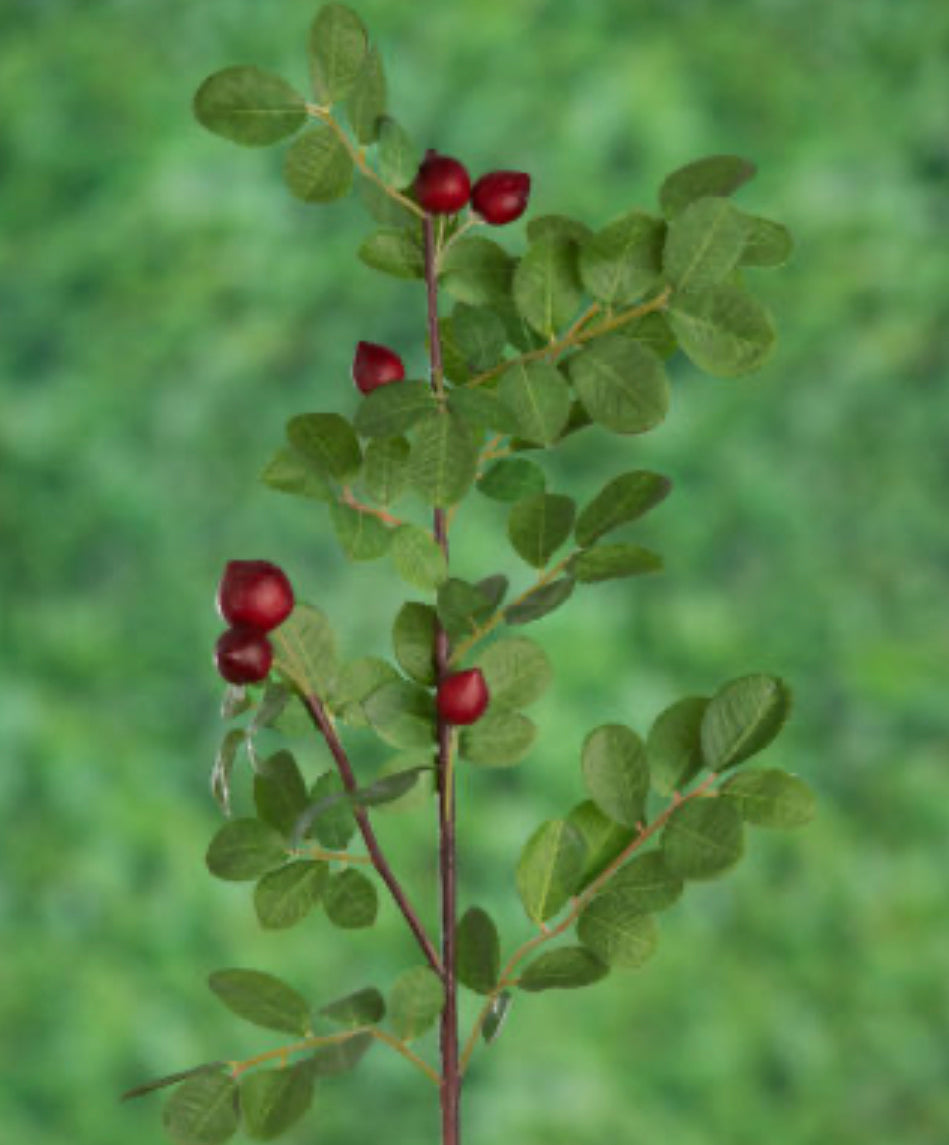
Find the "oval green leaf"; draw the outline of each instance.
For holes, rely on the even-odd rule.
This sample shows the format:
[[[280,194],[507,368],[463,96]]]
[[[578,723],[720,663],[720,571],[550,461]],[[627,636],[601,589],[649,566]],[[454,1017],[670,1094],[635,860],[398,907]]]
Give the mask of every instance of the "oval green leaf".
[[[594,952],[582,946],[566,946],[542,954],[526,966],[516,983],[520,989],[530,992],[540,992],[552,989],[571,989],[593,984],[609,974],[609,968]]]
[[[215,877],[228,881],[250,881],[256,879],[286,859],[285,841],[275,829],[257,819],[239,818],[225,823],[213,837],[206,854],[206,863],[209,870]]]
[[[667,822],[662,835],[662,852],[669,870],[680,878],[702,880],[716,877],[733,867],[743,855],[743,838],[742,817],[734,802],[720,797],[703,797],[688,801],[677,807]]]
[[[254,895],[255,912],[262,928],[272,930],[289,929],[302,920],[319,901],[329,873],[328,863],[322,861],[300,860],[288,864],[263,876],[256,885]]]
[[[582,748],[582,770],[585,785],[590,795],[601,811],[616,822],[628,827],[634,827],[645,818],[645,803],[649,788],[649,774],[643,741],[633,730],[621,724],[608,724],[596,728],[587,735]]]
[[[162,1116],[163,1128],[175,1145],[219,1145],[234,1136],[239,1124],[237,1084],[228,1073],[202,1073],[188,1079],[173,1092],[165,1103]]]
[[[569,372],[578,396],[593,420],[608,429],[621,434],[635,434],[645,432],[660,424],[666,416],[669,405],[669,388],[663,363],[654,352],[641,343],[618,334],[602,336],[571,359]]]
[[[206,129],[233,142],[246,146],[265,146],[278,142],[296,132],[306,122],[307,116],[304,97],[280,77],[252,66],[234,66],[222,70],[206,78],[195,94],[193,105],[195,117]]]
[[[801,778],[777,769],[755,769],[746,770],[730,778],[721,788],[721,795],[735,802],[744,820],[755,825],[779,829],[793,829],[807,825],[815,817],[816,801],[813,791]]]
[[[232,1013],[257,1026],[268,1029],[302,1035],[306,1033],[310,1025],[310,1009],[308,1003],[298,992],[278,978],[260,971],[240,969],[227,969],[214,972],[209,977],[210,989]]]
[[[543,823],[529,838],[521,854],[516,873],[517,888],[527,916],[536,923],[543,923],[557,914],[576,890],[584,868],[586,857],[586,847],[583,837],[574,825],[565,820],[553,820]]]
[[[710,770],[721,771],[738,764],[766,748],[779,733],[790,712],[791,696],[788,686],[779,678],[762,674],[753,674],[728,682],[712,698],[703,716],[701,734],[703,757]]]

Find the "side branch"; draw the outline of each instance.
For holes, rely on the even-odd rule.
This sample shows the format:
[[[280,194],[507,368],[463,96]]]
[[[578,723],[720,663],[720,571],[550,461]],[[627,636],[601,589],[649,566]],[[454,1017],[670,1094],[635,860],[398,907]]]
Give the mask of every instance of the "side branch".
[[[429,964],[439,976],[443,978],[443,970],[440,959],[419,918],[383,854],[365,809],[357,805],[354,809],[354,815],[373,865],[386,885],[417,940]],[[314,722],[326,741],[336,763],[345,790],[351,794],[359,788],[351,764],[321,701],[316,695],[305,695],[304,702]]]
[[[515,984],[517,980],[513,975],[518,964],[529,954],[548,941],[562,934],[570,928],[594,896],[638,849],[661,829],[675,810],[684,803],[706,795],[709,787],[720,777],[714,772],[685,796],[675,795],[666,809],[647,826],[643,826],[623,851],[578,895],[571,900],[571,906],[562,920],[553,928],[544,927],[516,950],[502,970],[496,987],[486,999],[466,1042],[461,1060],[462,1073],[466,1070],[477,1043],[477,1039],[494,1002],[503,990]]]

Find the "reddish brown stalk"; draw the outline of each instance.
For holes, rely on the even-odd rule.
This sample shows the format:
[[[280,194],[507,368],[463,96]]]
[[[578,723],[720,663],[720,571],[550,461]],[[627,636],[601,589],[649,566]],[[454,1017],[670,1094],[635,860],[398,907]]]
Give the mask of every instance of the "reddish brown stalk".
[[[420,920],[382,852],[365,808],[355,805],[354,816],[374,867],[386,885],[417,940],[427,960],[434,971],[443,977],[442,965],[439,957]],[[323,736],[334,758],[345,790],[350,793],[358,790],[358,784],[348,757],[319,697],[313,694],[305,696],[305,703],[314,722]]]
[[[460,1082],[455,937],[456,913],[456,851],[454,782],[451,763],[452,743],[452,727],[439,717],[437,723],[439,797],[439,863],[442,903],[442,964],[444,968],[445,1001],[440,1025],[442,1145],[460,1145]],[[424,220],[425,270],[432,389],[438,396],[443,390],[443,367],[437,313],[437,254],[432,216],[428,214]],[[434,657],[437,683],[449,672],[450,648],[447,634],[439,622],[436,626]],[[446,513],[442,507],[434,511],[433,533],[445,556],[447,565],[449,552]]]

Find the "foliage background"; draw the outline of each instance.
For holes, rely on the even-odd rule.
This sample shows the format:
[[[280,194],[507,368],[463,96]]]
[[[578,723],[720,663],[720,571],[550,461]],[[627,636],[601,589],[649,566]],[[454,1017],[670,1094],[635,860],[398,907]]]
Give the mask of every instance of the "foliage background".
[[[465,899],[497,911],[509,946],[525,934],[510,884],[515,855],[531,826],[580,797],[577,748],[587,728],[613,718],[644,726],[667,700],[753,669],[780,671],[796,688],[797,714],[771,758],[805,775],[821,792],[821,819],[800,837],[754,837],[750,859],[730,878],[694,891],[665,919],[662,951],[648,969],[579,993],[522,998],[500,1043],[477,1061],[465,1094],[470,1144],[627,1142],[935,1145],[949,1139],[949,947],[945,673],[949,392],[946,83],[949,9],[935,0],[745,0],[656,3],[495,0],[427,5],[364,0],[359,7],[385,52],[397,111],[418,137],[483,168],[514,164],[534,173],[536,212],[567,211],[595,223],[652,200],[662,175],[684,161],[719,149],[750,155],[762,170],[741,201],[791,224],[800,242],[793,266],[760,283],[784,330],[780,353],[760,376],[726,384],[677,366],[672,418],[647,440],[579,435],[560,463],[560,480],[582,495],[629,463],[668,471],[676,492],[641,532],[668,557],[663,578],[590,588],[535,630],[558,664],[558,684],[539,712],[544,737],[517,773],[462,776]],[[0,12],[0,475],[0,743],[0,920],[0,1119],[6,1139],[40,1145],[160,1143],[158,1104],[117,1105],[121,1088],[171,1068],[252,1051],[268,1035],[240,1027],[205,990],[207,971],[235,963],[280,972],[319,999],[391,975],[415,957],[391,909],[375,932],[339,936],[318,919],[286,938],[257,932],[247,892],[207,878],[201,857],[217,816],[205,788],[218,728],[210,648],[219,624],[209,603],[225,558],[269,555],[338,621],[350,652],[383,649],[401,590],[373,567],[347,568],[328,539],[324,511],[266,492],[253,481],[292,412],[353,406],[347,365],[358,337],[392,343],[422,369],[422,290],[375,277],[352,257],[366,226],[355,201],[323,211],[293,203],[280,186],[278,154],[247,154],[201,132],[190,120],[189,95],[205,74],[227,63],[258,62],[303,83],[302,38],[314,6],[298,1],[6,0]],[[377,1049],[361,1071],[327,1090],[291,1143],[432,1140],[433,1092],[398,1059]],[[430,820],[420,814],[379,819],[419,898],[435,911]],[[485,503],[468,510],[455,549],[463,576],[494,572],[501,515]]]

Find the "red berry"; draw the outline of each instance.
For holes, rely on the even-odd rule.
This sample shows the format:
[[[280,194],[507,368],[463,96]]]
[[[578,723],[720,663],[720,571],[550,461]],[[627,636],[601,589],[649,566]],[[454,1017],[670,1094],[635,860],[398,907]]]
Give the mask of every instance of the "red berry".
[[[521,172],[504,170],[487,173],[477,180],[472,191],[472,204],[475,211],[490,225],[502,225],[512,222],[521,216],[526,209],[530,192],[531,180],[528,174]]]
[[[352,376],[357,387],[363,394],[367,394],[380,386],[403,380],[406,374],[401,358],[392,350],[382,345],[368,342],[360,341],[357,345],[352,368]]]
[[[270,642],[265,634],[255,629],[244,627],[235,627],[227,630],[219,637],[215,650],[215,658],[218,671],[223,678],[230,683],[240,685],[258,682],[266,678],[269,673],[273,658],[273,652]]]
[[[433,214],[452,214],[458,212],[468,203],[471,193],[470,177],[465,167],[456,159],[429,150],[419,168],[414,187],[418,202],[427,211]]]
[[[450,675],[444,678],[439,686],[437,694],[437,705],[439,713],[443,719],[450,723],[458,725],[468,725],[477,721],[483,714],[489,702],[489,692],[482,673],[479,669],[475,668]]]
[[[289,616],[294,606],[294,594],[288,578],[278,566],[264,560],[234,560],[227,563],[218,591],[217,604],[221,616],[231,625],[242,626],[265,632],[277,627]]]

